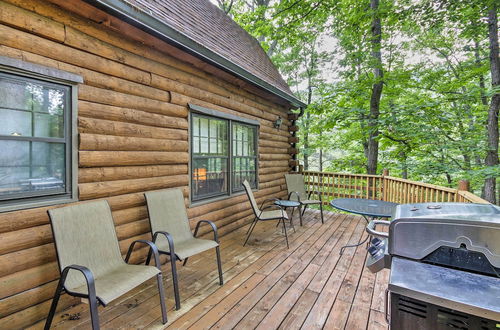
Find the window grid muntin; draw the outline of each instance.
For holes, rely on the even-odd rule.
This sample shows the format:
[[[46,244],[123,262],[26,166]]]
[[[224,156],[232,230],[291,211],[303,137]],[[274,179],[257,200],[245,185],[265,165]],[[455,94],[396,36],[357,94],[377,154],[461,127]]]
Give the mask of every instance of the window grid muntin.
[[[192,166],[191,173],[191,186],[192,200],[197,201],[215,197],[228,195],[230,178],[229,149],[226,147],[224,151],[223,142],[229,143],[228,128],[230,124],[228,120],[216,117],[203,115],[204,114],[193,113],[191,117],[191,132],[194,132],[191,136],[191,162]],[[209,178],[213,173],[209,172],[210,164],[210,160],[220,159],[224,165],[221,166],[222,170],[220,178]],[[210,192],[210,189],[214,184],[213,180],[225,180],[226,184],[220,185],[223,189],[220,191]],[[200,174],[200,168],[193,168],[197,160],[207,160],[207,169]],[[201,195],[195,193],[200,186],[200,177],[204,178],[206,188],[209,192]],[[207,120],[206,137],[202,136],[202,120]],[[207,139],[207,153],[202,152],[202,137]],[[212,147],[211,140],[215,139],[215,153],[212,153]],[[212,122],[215,126],[215,133],[216,137],[212,137]],[[198,140],[198,151],[194,150],[196,137]],[[219,153],[219,140],[222,140],[222,149]],[[225,126],[225,130],[220,130],[220,126]],[[196,127],[196,122],[199,125]]]
[[[40,111],[24,109],[0,107],[1,109],[13,111],[24,111],[32,114],[31,119],[31,136],[20,136],[4,135],[0,134],[0,141],[20,141],[29,142],[30,155],[29,160],[30,165],[25,167],[30,167],[30,177],[33,169],[32,161],[32,157],[33,144],[38,142],[63,144],[65,153],[64,156],[64,188],[46,189],[7,194],[9,195],[0,196],[0,201],[6,201],[13,202],[40,197],[48,197],[52,196],[56,198],[67,196],[71,196],[72,188],[72,174],[71,125],[70,125],[72,110],[72,97],[74,97],[71,86],[52,82],[41,78],[33,79],[19,73],[0,72],[0,77],[6,80],[23,82],[25,84],[31,83],[41,85],[43,89],[48,88],[58,89],[64,91],[63,104],[64,108],[62,116],[63,120],[63,138],[57,137],[41,137],[35,136],[35,116],[37,113],[48,114],[49,112]],[[10,166],[1,166],[5,168]]]
[[[243,122],[235,119],[225,117],[223,113],[220,117],[211,113],[205,114],[202,112],[192,111],[190,116],[191,120],[191,132],[195,132],[193,124],[197,117],[202,117],[211,118],[228,122],[227,129],[227,144],[228,164],[227,171],[228,179],[227,186],[228,188],[226,193],[217,193],[212,195],[208,195],[200,197],[195,196],[194,191],[194,184],[193,180],[194,168],[194,160],[202,156],[195,156],[194,151],[194,137],[193,133],[190,134],[191,144],[191,163],[192,165],[190,171],[191,176],[190,180],[191,184],[191,201],[196,202],[201,201],[216,197],[227,196],[243,191],[243,187],[237,187],[233,188],[234,173],[233,168],[233,162],[234,158],[246,158],[246,156],[236,157],[233,154],[233,138],[232,140],[234,126],[237,125],[244,126],[250,128],[252,131],[253,150],[254,156],[248,156],[249,159],[254,160],[255,181],[250,183],[253,188],[258,188],[258,123],[254,124],[245,123],[242,117]]]
[[[257,170],[258,166],[257,151],[257,127],[253,125],[234,121],[232,124],[233,133],[231,139],[233,145],[231,158],[232,162],[232,170],[231,174],[232,178],[232,192],[236,192],[243,191],[241,184],[246,178],[248,180],[252,188],[257,188]],[[244,160],[247,165],[253,164],[253,170],[250,166],[243,169],[240,162]],[[253,173],[253,180],[250,180],[250,173]],[[237,168],[238,162],[241,168],[237,171],[236,166]],[[240,130],[234,128],[240,127]]]

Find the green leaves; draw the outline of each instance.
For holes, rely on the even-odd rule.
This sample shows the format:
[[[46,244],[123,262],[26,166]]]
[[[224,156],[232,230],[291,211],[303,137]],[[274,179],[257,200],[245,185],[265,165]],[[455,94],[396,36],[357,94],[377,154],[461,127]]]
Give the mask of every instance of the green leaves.
[[[494,0],[470,0],[466,1],[444,0],[380,0],[379,14],[382,21],[382,47],[384,74],[384,86],[380,106],[380,116],[377,122],[379,131],[379,170],[388,167],[393,175],[401,175],[406,172],[411,179],[453,186],[458,179],[469,178],[473,187],[478,194],[484,178],[500,174],[498,167],[486,167],[483,163],[486,147],[485,125],[489,98],[500,90],[490,88],[486,12]],[[375,79],[372,70],[374,63],[371,54],[371,26],[372,14],[369,0],[234,0],[230,14],[242,26],[260,41],[296,94],[309,105],[300,121],[301,159],[307,158],[317,166],[318,152],[322,149],[324,170],[354,172],[365,172],[366,146],[371,129],[368,125],[370,96]]]

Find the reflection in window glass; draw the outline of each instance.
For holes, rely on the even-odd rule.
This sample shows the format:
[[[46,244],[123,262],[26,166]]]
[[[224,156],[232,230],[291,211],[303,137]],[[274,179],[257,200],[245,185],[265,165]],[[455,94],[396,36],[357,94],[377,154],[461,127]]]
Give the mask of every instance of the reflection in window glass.
[[[228,190],[228,154],[227,150],[228,138],[228,121],[220,119],[210,118],[202,116],[193,115],[192,126],[192,155],[193,159],[192,166],[192,186],[193,200],[227,194]]]
[[[256,126],[248,125],[233,121],[211,117],[199,114],[191,114],[191,147],[192,152],[191,175],[192,201],[224,195],[242,190],[242,182],[247,179],[253,187],[257,187],[257,157],[256,153],[257,133]]]
[[[233,150],[232,160],[233,168],[232,191],[238,191],[242,190],[242,181],[247,180],[254,189],[257,185],[257,173],[256,166],[257,158],[255,145],[256,143],[256,128],[253,126],[237,123],[233,123],[233,132],[232,136]]]
[[[0,200],[64,193],[68,192],[67,181],[67,148],[70,137],[66,135],[65,116],[69,102],[69,87],[28,79],[8,74],[0,74],[0,148],[1,152],[0,163]]]

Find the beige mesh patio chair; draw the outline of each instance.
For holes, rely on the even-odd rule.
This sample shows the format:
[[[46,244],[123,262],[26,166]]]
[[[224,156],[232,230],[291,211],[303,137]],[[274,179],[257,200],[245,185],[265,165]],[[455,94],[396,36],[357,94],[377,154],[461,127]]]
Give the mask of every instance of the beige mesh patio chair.
[[[163,324],[167,323],[164,292],[158,249],[152,242],[145,240],[137,240],[131,243],[125,260],[122,258],[110,208],[106,201],[97,201],[68,206],[48,211],[51,222],[58,262],[61,273],[59,281],[45,325],[45,329],[49,329],[52,322],[60,295],[65,292],[71,295],[88,299],[93,329],[99,329],[98,304],[106,305],[144,282],[156,276],[159,293]],[[142,265],[127,264],[136,243],[148,244],[154,256],[157,267]]]
[[[264,207],[265,203],[269,201],[276,201],[276,198],[267,199],[263,201],[260,208],[259,208],[251,187],[246,179],[242,184],[245,190],[255,216],[253,221],[247,231],[247,236],[243,246],[245,246],[255,227],[258,221],[263,221],[278,220],[278,224],[283,221],[283,229],[285,236],[287,248],[289,248],[288,238],[286,228],[285,220],[289,220],[287,213],[279,206],[274,204]],[[275,208],[275,210],[266,210],[271,208]],[[294,225],[291,223],[292,227]]]
[[[217,229],[216,225],[212,222],[207,220],[201,220],[196,224],[194,235],[191,231],[184,201],[182,190],[178,189],[165,189],[167,190],[154,191],[145,193],[153,238],[153,242],[157,245],[159,252],[170,256],[173,283],[176,305],[176,310],[180,309],[180,300],[176,267],[176,260],[184,261],[183,266],[187,263],[188,258],[192,256],[213,248],[215,248],[219,277],[219,284],[223,286],[223,277]],[[211,226],[214,233],[214,240],[209,240],[196,238],[199,228],[202,223],[206,223]]]
[[[288,197],[289,200],[296,201],[300,203],[302,207],[302,213],[300,219],[300,224],[302,227],[302,217],[306,210],[309,205],[319,205],[321,213],[321,220],[324,224],[323,211],[323,205],[321,196],[318,192],[311,191],[308,195],[305,188],[304,176],[301,174],[285,174],[286,183],[288,192],[289,192]],[[319,198],[319,200],[315,199],[311,199],[311,196],[314,192]]]

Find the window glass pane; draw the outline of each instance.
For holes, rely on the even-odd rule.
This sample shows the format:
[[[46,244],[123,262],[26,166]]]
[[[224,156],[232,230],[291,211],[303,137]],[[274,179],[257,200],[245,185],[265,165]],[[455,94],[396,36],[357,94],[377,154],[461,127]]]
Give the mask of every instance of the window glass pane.
[[[208,131],[209,127],[208,126],[209,120],[206,118],[202,118],[204,117],[200,118],[200,136],[204,137],[208,137]]]
[[[255,164],[256,160],[255,158],[243,157],[233,157],[233,191],[243,190],[242,184],[245,179],[250,183],[252,187],[256,188],[256,168]]]
[[[10,195],[29,192],[39,192],[50,189],[65,189],[65,147],[63,143],[55,143],[0,140],[0,150],[2,150],[2,156],[0,159],[0,198],[6,198]]]
[[[227,193],[228,178],[227,167],[227,158],[212,157],[208,158],[197,158],[193,159],[192,180],[193,199],[199,199],[205,197],[215,196]]]
[[[200,135],[199,141],[200,149],[193,147],[193,155],[216,156],[228,156],[228,122],[224,120],[214,119],[193,115],[193,126],[192,132],[193,142],[193,146],[197,146],[196,136],[195,133]],[[195,124],[199,123],[199,133]]]
[[[256,150],[255,141],[256,127],[237,123],[233,123],[233,132],[232,136],[233,144],[233,153],[232,157],[233,164],[232,169],[233,173],[232,174],[233,182],[232,186],[233,191],[242,190],[242,183],[244,180],[248,180],[252,187],[256,187],[257,183],[256,178]]]
[[[5,109],[0,109],[0,135],[21,136],[31,136],[32,124],[32,114],[31,112],[11,110]]]
[[[201,136],[201,140],[200,145],[201,145],[200,152],[202,154],[208,154],[208,138],[202,137]]]
[[[0,107],[3,108],[15,109],[30,110],[32,109],[32,98],[33,94],[28,90],[27,83],[23,81],[0,76]]]
[[[39,113],[35,113],[35,136],[40,137],[57,137],[64,138],[64,121],[63,116]]]

